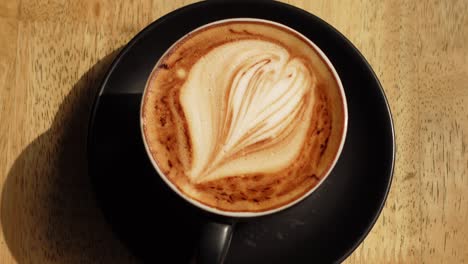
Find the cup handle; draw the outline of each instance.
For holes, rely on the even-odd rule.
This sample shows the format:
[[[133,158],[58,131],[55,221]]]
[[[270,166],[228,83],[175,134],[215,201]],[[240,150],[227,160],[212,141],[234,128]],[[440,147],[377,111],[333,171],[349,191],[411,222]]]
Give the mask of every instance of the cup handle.
[[[222,264],[227,254],[232,237],[233,229],[233,224],[222,223],[216,222],[208,222],[202,227],[199,244],[198,252],[196,260],[196,264]]]

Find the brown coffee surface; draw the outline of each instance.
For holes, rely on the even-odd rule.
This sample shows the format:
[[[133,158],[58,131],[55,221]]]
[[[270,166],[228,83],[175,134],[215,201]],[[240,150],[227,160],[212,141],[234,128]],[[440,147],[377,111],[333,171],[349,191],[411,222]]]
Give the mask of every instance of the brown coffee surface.
[[[277,208],[301,197],[319,183],[333,162],[342,140],[344,124],[344,114],[343,103],[338,84],[330,69],[312,46],[302,36],[273,24],[257,21],[229,21],[210,25],[187,35],[167,52],[155,67],[148,81],[142,105],[142,117],[143,131],[150,153],[165,177],[185,195],[205,205],[225,211],[259,212]]]

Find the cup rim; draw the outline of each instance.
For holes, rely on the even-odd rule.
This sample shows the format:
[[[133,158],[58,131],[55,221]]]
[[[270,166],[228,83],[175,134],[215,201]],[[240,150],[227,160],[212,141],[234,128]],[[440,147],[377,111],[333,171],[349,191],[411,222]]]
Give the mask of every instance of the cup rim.
[[[346,138],[348,123],[348,110],[346,97],[341,80],[333,65],[325,54],[315,43],[298,31],[278,22],[265,19],[242,17],[237,18],[233,18],[217,20],[198,27],[185,34],[177,40],[159,57],[146,81],[140,104],[139,118],[140,120],[140,130],[147,155],[160,178],[177,194],[192,205],[210,213],[227,217],[244,218],[256,217],[273,214],[282,211],[295,205],[302,201],[310,195],[322,185],[326,180],[335,166],[341,154]],[[151,77],[163,58],[181,41],[191,34],[205,28],[218,24],[226,23],[228,22],[258,22],[273,25],[287,30],[295,34],[309,44],[326,64],[330,70],[337,83],[343,107],[343,130],[342,128],[340,143],[333,160],[328,166],[323,176],[317,184],[299,197],[279,207],[263,211],[256,212],[234,211],[226,211],[206,205],[184,194],[175,184],[170,181],[160,169],[151,152],[147,142],[144,129],[143,114],[143,109]]]

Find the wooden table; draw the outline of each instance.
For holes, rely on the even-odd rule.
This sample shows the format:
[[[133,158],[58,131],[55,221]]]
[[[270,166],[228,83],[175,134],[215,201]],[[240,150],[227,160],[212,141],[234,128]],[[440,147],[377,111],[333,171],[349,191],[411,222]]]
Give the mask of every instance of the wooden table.
[[[86,175],[85,136],[88,115],[96,84],[118,49],[149,23],[164,14],[193,1],[153,0],[126,1],[94,0],[85,1],[1,0],[0,5],[0,170],[1,208],[0,263],[134,263],[134,259],[110,231],[94,201]],[[351,263],[468,263],[468,0],[435,1],[322,1],[292,0],[286,1],[321,17],[346,35],[366,57],[381,80],[390,103],[395,123],[397,144],[397,157],[393,185],[384,210],[371,233],[346,262]]]

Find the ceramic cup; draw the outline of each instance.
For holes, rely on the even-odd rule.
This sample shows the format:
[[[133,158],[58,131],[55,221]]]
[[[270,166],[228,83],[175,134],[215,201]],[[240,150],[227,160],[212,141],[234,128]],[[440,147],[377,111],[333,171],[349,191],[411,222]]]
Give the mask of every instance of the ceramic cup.
[[[162,173],[150,152],[148,144],[143,131],[143,122],[142,111],[140,111],[140,122],[143,140],[147,154],[157,172],[165,183],[176,193],[185,200],[194,206],[215,217],[208,220],[201,232],[199,247],[197,257],[197,263],[222,263],[227,252],[232,235],[234,224],[239,220],[246,220],[275,213],[288,208],[302,201],[316,190],[326,179],[334,167],[341,153],[346,136],[348,120],[348,113],[346,99],[343,87],[340,79],[333,65],[319,47],[306,37],[299,32],[285,25],[275,22],[263,19],[243,18],[232,18],[213,22],[197,28],[185,35],[173,44],[159,59],[163,58],[167,53],[189,34],[192,34],[206,27],[215,25],[219,23],[231,22],[256,21],[280,27],[297,35],[305,40],[316,52],[327,65],[331,71],[338,84],[340,94],[344,112],[343,125],[340,144],[332,162],[328,167],[319,183],[301,196],[282,206],[269,210],[257,212],[235,212],[225,211],[205,205],[189,197],[183,193]],[[142,105],[147,93],[148,83],[147,81],[142,99]],[[155,65],[154,71],[159,64],[159,60]]]

